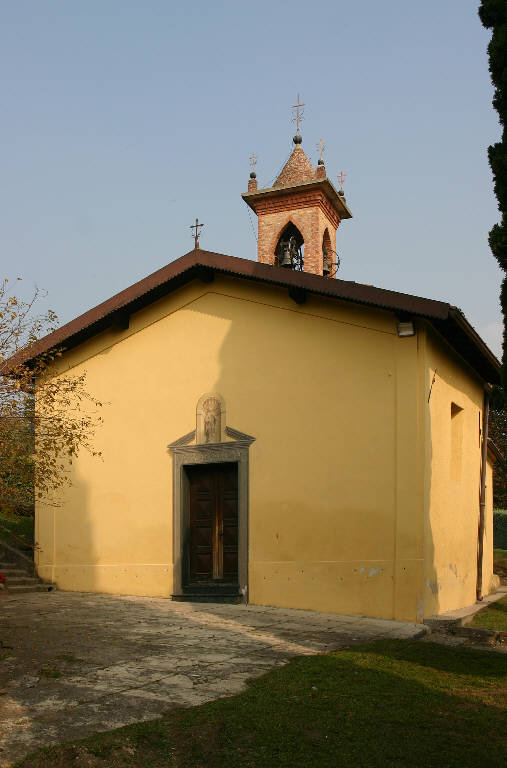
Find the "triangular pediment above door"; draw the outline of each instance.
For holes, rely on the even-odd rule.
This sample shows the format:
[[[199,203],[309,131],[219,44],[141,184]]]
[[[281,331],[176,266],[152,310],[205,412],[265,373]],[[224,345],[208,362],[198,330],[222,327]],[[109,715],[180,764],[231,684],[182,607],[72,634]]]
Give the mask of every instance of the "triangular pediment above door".
[[[256,438],[248,434],[228,426],[225,426],[225,435],[231,440],[222,441],[217,443],[203,443],[202,446],[212,446],[223,447],[227,446],[234,447],[246,447],[252,444]],[[195,429],[190,432],[177,439],[168,445],[168,449],[172,451],[179,448],[187,447],[196,447],[196,440],[197,430]]]

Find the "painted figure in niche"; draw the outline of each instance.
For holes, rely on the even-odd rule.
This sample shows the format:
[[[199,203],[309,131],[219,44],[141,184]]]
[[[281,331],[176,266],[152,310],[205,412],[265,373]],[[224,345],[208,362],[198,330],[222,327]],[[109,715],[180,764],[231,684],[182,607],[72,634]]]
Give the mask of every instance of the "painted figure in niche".
[[[204,429],[204,443],[216,443],[221,441],[221,411],[219,401],[213,397],[208,397],[203,403]]]

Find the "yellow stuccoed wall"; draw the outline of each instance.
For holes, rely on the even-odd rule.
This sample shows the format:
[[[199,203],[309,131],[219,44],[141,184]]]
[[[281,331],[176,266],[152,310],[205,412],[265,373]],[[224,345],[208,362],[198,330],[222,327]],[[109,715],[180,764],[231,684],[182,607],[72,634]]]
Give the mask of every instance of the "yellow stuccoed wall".
[[[437,335],[428,328],[425,337],[425,357],[427,364],[427,387],[431,389],[431,396],[426,409],[426,496],[424,584],[424,615],[436,614],[473,604],[476,600],[477,562],[483,397],[483,385]],[[492,466],[488,464],[487,482],[485,540],[483,568],[483,590],[486,595],[490,590],[492,571]],[[452,417],[452,404],[455,413]]]
[[[194,428],[196,403],[205,392],[218,392],[225,398],[228,425],[256,437],[250,453],[249,600],[254,603],[419,621],[437,608],[423,580],[435,578],[423,549],[437,529],[438,510],[446,508],[434,494],[448,495],[442,482],[430,488],[424,466],[426,443],[431,437],[426,403],[429,347],[425,333],[398,339],[394,314],[310,296],[306,304],[297,306],[282,289],[221,277],[208,286],[196,281],[132,316],[129,330],[105,332],[66,354],[62,365],[78,373],[87,370],[87,388],[104,402],[104,424],[96,434],[96,448],[104,453],[102,461],[82,453],[72,467],[73,483],[58,509],[36,508],[39,574],[64,589],[170,597],[172,590],[172,457],[166,446]],[[455,562],[459,575],[471,553],[464,533],[457,554],[450,559],[451,526],[440,525],[449,544],[438,547],[438,569]],[[474,403],[477,428],[478,391],[473,385],[467,409]],[[431,533],[424,522],[431,494]],[[468,599],[470,579],[457,591]],[[436,389],[432,409],[442,407]],[[472,450],[474,462],[478,442],[476,433]]]

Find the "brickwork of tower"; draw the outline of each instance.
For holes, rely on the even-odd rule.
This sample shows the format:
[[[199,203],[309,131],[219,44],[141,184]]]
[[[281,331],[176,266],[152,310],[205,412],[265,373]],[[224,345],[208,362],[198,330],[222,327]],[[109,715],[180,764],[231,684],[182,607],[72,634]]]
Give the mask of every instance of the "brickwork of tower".
[[[292,224],[297,228],[304,242],[304,271],[319,275],[328,273],[324,268],[323,243],[326,247],[329,264],[336,261],[336,235],[341,219],[351,217],[342,194],[337,192],[327,177],[325,167],[321,161],[315,170],[301,147],[301,139],[298,135],[294,140],[296,144],[290,157],[271,188],[258,189],[256,176],[252,173],[248,186],[248,191],[242,197],[258,216],[258,261],[274,266],[277,258],[277,246],[287,225]],[[330,270],[332,277],[335,270]]]
[[[323,275],[323,254],[322,245],[326,228],[329,234],[332,250],[336,252],[336,231],[339,224],[339,219],[320,190],[307,190],[295,188],[292,192],[278,199],[270,198],[260,202],[257,208],[258,222],[258,261],[271,265],[275,264],[276,248],[281,235],[286,226],[291,222],[298,228],[304,240],[304,271]]]

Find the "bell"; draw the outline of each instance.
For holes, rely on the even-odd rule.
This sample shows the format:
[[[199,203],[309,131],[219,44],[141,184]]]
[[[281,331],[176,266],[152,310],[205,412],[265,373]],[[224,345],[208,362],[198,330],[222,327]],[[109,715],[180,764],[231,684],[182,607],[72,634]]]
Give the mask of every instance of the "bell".
[[[289,248],[287,247],[286,247],[283,252],[283,257],[281,262],[281,266],[287,268],[292,268],[293,266]]]

